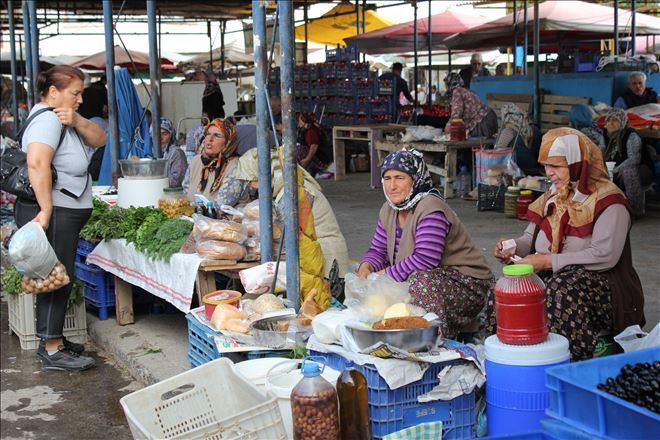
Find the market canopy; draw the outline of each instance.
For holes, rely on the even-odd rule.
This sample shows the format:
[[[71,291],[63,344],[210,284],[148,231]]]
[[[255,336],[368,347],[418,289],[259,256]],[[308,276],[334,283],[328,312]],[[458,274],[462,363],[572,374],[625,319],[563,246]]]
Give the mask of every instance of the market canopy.
[[[344,39],[353,36],[357,34],[356,23],[356,6],[347,2],[342,2],[322,16],[316,19],[309,20],[307,26],[307,40],[313,42],[334,47],[338,45],[345,46]],[[394,24],[370,9],[364,12],[365,18],[365,31],[368,32],[383,28]],[[295,27],[295,40],[305,40],[305,24]],[[362,20],[363,12],[359,7],[360,29],[362,29]]]
[[[547,1],[539,4],[539,30],[542,42],[558,45],[574,42],[613,38],[614,28],[614,9],[610,7],[582,1]],[[513,22],[514,14],[508,15],[447,38],[444,43],[451,49],[467,49],[479,47],[496,47],[511,46],[514,32]],[[635,13],[637,35],[647,35],[660,34],[660,19],[645,14]],[[631,11],[619,8],[618,19],[619,34],[631,33]],[[532,37],[534,28],[534,8],[530,7],[527,11],[528,17],[528,34]],[[524,10],[517,12],[518,27],[521,35],[524,17]]]
[[[115,57],[115,66],[119,66],[134,70],[133,62],[137,70],[149,70],[149,54],[134,50],[126,51],[123,46],[114,45]],[[81,59],[74,63],[73,66],[84,69],[95,70],[104,70],[106,67],[106,53],[105,50]],[[176,69],[175,64],[168,58],[161,57],[161,69],[172,70]]]
[[[370,32],[350,37],[345,39],[346,44],[350,46],[357,46],[361,52],[369,54],[398,53],[414,51],[415,20],[409,22],[398,24]],[[446,47],[442,44],[444,39],[451,35],[456,34],[486,23],[488,19],[478,14],[473,9],[457,8],[431,16],[432,49],[441,49]],[[428,50],[429,17],[417,19],[418,50]]]

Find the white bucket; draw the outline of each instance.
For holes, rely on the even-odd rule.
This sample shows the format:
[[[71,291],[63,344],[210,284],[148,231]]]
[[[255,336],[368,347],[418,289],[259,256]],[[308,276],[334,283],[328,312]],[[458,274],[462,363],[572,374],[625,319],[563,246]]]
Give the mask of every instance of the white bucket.
[[[296,360],[279,357],[272,357],[270,358],[263,358],[244,361],[234,364],[234,370],[248,381],[259,389],[263,394],[267,394],[265,383],[267,375],[273,368],[279,365],[290,365],[293,369],[300,363]]]
[[[289,364],[285,366],[274,366],[272,370],[267,373],[265,383],[265,387],[269,395],[276,398],[279,407],[286,432],[289,439],[293,440],[293,429],[292,414],[290,398],[293,389],[303,377],[300,369],[298,368],[301,361],[297,360],[294,365]],[[336,383],[341,373],[326,366],[321,375],[326,380],[336,387]]]

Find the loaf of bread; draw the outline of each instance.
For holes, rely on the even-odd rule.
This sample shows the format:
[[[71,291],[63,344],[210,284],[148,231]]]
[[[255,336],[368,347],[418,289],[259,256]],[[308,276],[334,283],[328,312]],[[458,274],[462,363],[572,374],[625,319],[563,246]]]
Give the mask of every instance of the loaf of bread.
[[[193,230],[193,235],[198,239],[208,239],[231,242],[238,243],[244,242],[247,237],[246,229],[239,223],[226,220],[217,220],[205,217],[199,216],[195,218],[195,222]]]
[[[202,240],[197,242],[197,248],[196,246],[197,253],[201,256],[209,259],[226,260],[232,260],[241,261],[246,255],[246,251],[244,247],[236,243],[223,241],[211,240]]]
[[[378,321],[373,324],[372,329],[377,330],[411,329],[416,328],[425,328],[429,327],[429,322],[425,319],[421,317],[413,316],[409,316],[405,317],[397,317],[393,318],[385,319]]]

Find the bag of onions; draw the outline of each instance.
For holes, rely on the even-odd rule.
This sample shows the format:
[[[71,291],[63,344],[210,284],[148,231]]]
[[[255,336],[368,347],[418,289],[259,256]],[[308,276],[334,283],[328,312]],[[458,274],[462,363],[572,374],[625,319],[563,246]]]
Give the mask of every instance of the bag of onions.
[[[8,252],[10,261],[23,276],[21,284],[26,293],[42,293],[54,291],[69,283],[70,279],[63,264],[59,262],[55,253],[46,236],[44,231],[37,222],[29,222],[17,231],[10,242]]]

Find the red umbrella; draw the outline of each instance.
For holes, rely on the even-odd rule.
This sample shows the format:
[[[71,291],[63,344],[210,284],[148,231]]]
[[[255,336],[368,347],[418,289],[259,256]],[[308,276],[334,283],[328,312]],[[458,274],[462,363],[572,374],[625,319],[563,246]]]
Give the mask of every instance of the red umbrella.
[[[149,70],[149,54],[134,50],[126,51],[122,46],[114,45],[115,57],[115,66],[127,67],[130,70]],[[106,52],[103,51],[78,60],[73,66],[91,70],[104,70],[106,67]],[[161,57],[161,69],[170,70],[176,69],[175,64],[169,59]]]
[[[539,5],[540,36],[543,44],[558,45],[583,41],[596,41],[600,39],[613,37],[614,25],[614,9],[610,7],[582,1],[547,1]],[[511,46],[513,33],[513,13],[509,15],[473,28],[448,38],[443,42],[452,49],[460,49]],[[635,13],[637,35],[660,34],[660,19],[645,14]],[[619,33],[629,33],[631,24],[631,11],[619,9],[618,20]],[[528,12],[528,35],[532,35],[534,24],[534,7],[529,7]],[[518,11],[518,20],[521,37],[524,11]]]
[[[414,20],[409,22],[395,25],[345,39],[347,45],[357,45],[362,53],[373,54],[411,52],[414,48]],[[479,25],[486,23],[488,19],[469,9],[453,9],[431,16],[432,49],[444,49],[442,42],[448,36],[465,31]],[[418,50],[428,50],[429,17],[417,19]]]

